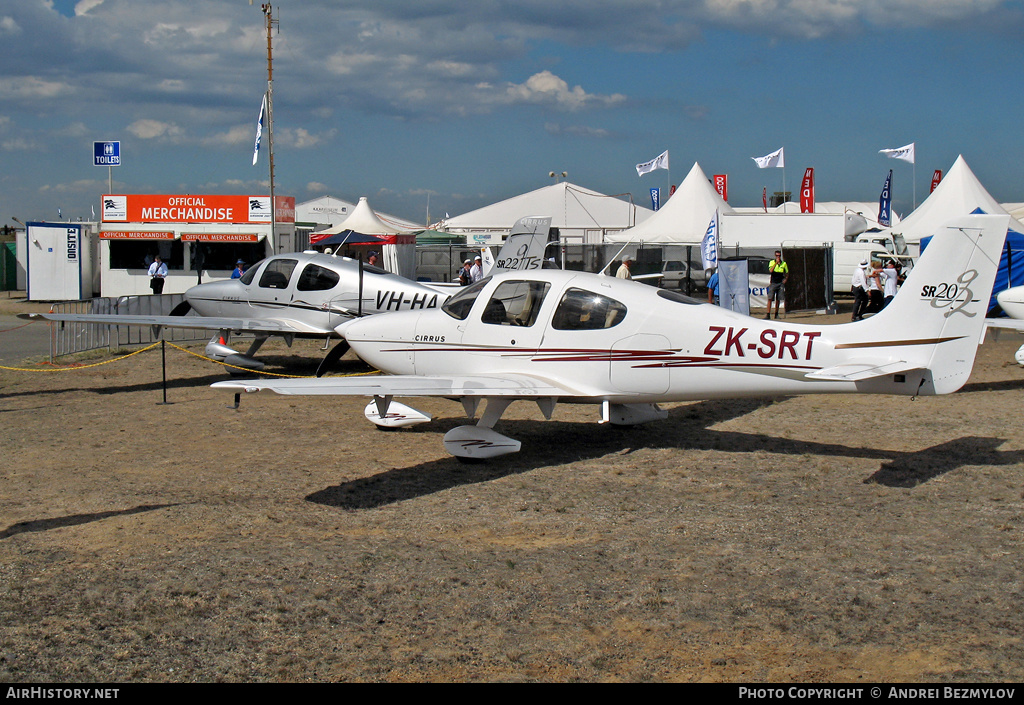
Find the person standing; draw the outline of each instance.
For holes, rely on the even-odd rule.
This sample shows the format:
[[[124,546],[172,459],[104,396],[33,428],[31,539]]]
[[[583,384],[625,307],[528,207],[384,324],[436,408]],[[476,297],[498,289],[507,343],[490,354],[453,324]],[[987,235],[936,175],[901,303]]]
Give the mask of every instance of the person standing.
[[[162,294],[165,279],[168,273],[168,267],[162,260],[161,255],[156,255],[153,262],[148,269],[148,273],[150,277],[150,286],[154,295],[158,295]]]
[[[897,292],[898,286],[898,273],[893,260],[889,260],[885,268],[881,270],[880,274],[883,281],[883,297],[882,309],[887,307]]]
[[[861,321],[868,301],[867,286],[865,271],[868,262],[865,258],[854,270],[851,280],[851,290],[854,296],[854,303],[851,321]]]
[[[770,282],[768,287],[766,320],[771,318],[772,301],[775,300],[775,319],[778,319],[780,310],[785,293],[785,284],[788,279],[788,264],[783,260],[781,251],[777,250],[774,254],[774,260],[769,263]]]
[[[458,278],[461,286],[468,286],[471,282],[471,267],[472,263],[470,259],[466,259],[458,274]]]
[[[236,261],[236,265],[231,275],[231,279],[239,279],[244,273],[244,261],[240,259]]]
[[[716,267],[708,281],[708,303],[719,305],[720,301],[720,296],[719,275]]]
[[[631,268],[633,261],[632,256],[626,255],[623,259],[621,264],[616,273],[616,278],[623,279],[631,279]]]
[[[482,261],[482,257],[478,255],[474,257],[474,262],[470,270],[470,275],[471,283],[474,283],[483,278]]]
[[[869,300],[866,311],[870,313],[878,313],[883,307],[883,296],[880,275],[881,270],[879,261],[872,261],[865,273],[867,281],[867,289]]]

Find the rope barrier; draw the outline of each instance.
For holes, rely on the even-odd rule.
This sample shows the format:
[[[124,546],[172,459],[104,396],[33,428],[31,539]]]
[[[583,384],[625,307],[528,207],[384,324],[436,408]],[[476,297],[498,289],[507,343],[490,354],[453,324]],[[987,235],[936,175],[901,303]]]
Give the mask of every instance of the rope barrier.
[[[92,364],[88,364],[72,363],[65,367],[35,368],[19,368],[0,365],[0,369],[12,371],[37,372],[52,372],[75,371],[118,362],[127,358],[147,351],[157,347],[160,343],[155,343],[149,346],[117,358]]]
[[[71,363],[65,367],[31,368],[20,368],[0,365],[0,370],[31,372],[57,372],[82,370],[121,361],[133,356],[153,349],[160,345],[160,341],[143,348],[113,359],[91,364]],[[250,368],[243,367],[210,358],[169,342],[165,344],[185,353],[206,361],[247,372],[257,372],[258,374],[285,378],[315,378],[315,375],[293,375],[254,370]],[[375,370],[367,373],[355,373],[341,376],[366,376],[380,373]],[[52,363],[43,363],[48,365]]]

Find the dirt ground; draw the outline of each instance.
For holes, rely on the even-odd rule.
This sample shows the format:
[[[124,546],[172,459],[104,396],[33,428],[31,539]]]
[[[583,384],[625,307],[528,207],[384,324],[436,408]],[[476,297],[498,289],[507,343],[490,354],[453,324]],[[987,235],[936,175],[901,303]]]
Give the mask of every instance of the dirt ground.
[[[530,403],[514,403],[498,428],[523,442],[523,452],[484,464],[461,464],[444,452],[440,437],[463,420],[461,405],[442,400],[413,402],[438,418],[413,430],[381,433],[361,416],[366,400],[247,395],[234,411],[232,395],[208,387],[226,376],[220,367],[167,347],[168,403],[163,405],[159,348],[107,364],[108,354],[83,359],[69,372],[0,371],[0,682],[289,681],[464,681],[1009,682],[1024,679],[1024,428],[1021,423],[1024,370],[1012,361],[1020,337],[982,345],[970,382],[956,395],[928,398],[827,396],[670,405],[669,420],[622,431],[599,425],[595,408],[560,405],[549,423]],[[312,375],[321,354],[313,340],[267,348],[269,371]],[[362,364],[346,357],[339,372],[362,372]]]

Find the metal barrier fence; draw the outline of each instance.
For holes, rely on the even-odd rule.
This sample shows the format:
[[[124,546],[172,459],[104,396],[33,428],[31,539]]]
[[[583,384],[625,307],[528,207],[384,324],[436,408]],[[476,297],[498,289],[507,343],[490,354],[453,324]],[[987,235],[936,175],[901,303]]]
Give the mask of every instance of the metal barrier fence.
[[[164,328],[161,335],[155,335],[152,327],[68,322],[52,323],[50,346],[51,361],[60,356],[106,347],[111,350],[133,345],[148,344],[164,339],[170,341],[188,341],[203,340],[209,337],[209,331]],[[184,301],[183,294],[96,298],[82,301],[57,303],[52,306],[52,313],[110,314],[119,315],[169,315],[175,306]]]

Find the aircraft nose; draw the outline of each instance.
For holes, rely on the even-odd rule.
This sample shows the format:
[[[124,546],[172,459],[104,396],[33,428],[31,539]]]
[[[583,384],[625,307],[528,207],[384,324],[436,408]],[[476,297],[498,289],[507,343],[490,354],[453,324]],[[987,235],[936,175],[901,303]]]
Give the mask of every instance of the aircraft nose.
[[[347,340],[349,335],[348,331],[351,326],[359,321],[361,319],[351,319],[347,320],[335,327],[335,331],[338,335]]]

